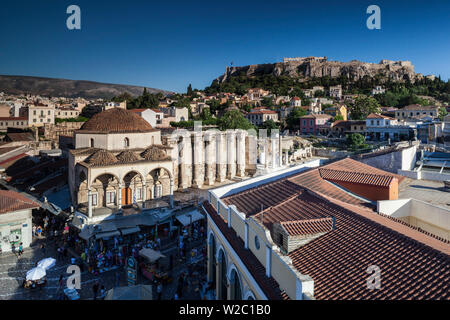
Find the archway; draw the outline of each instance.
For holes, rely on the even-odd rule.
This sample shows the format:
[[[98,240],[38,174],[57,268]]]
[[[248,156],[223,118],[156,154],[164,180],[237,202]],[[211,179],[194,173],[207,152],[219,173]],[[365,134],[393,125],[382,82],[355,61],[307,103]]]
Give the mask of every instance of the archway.
[[[139,201],[143,201],[144,200],[143,179],[140,173],[133,171],[129,171],[123,178],[123,185],[121,191],[121,205],[130,205]]]
[[[115,175],[106,173],[100,175],[94,179],[91,185],[92,203],[92,207],[104,207],[116,205],[117,194],[117,190],[119,183],[119,179]],[[86,203],[88,200],[86,198]]]
[[[222,249],[220,249],[218,261],[219,270],[219,274],[217,286],[218,290],[218,300],[227,300],[227,286],[228,288],[227,279],[227,274],[226,276],[227,269],[227,265],[225,257],[225,255]]]
[[[235,268],[234,267],[231,271],[230,278],[230,300],[242,300],[242,288],[238,274]]]
[[[209,258],[208,265],[209,269],[210,281],[212,281],[213,287],[214,289],[216,286],[216,268],[217,262],[215,252],[216,254],[216,241],[214,236],[211,232],[209,239]]]
[[[146,178],[147,184],[147,190],[150,199],[157,199],[171,194],[171,174],[167,169],[163,168],[156,168],[148,173]]]

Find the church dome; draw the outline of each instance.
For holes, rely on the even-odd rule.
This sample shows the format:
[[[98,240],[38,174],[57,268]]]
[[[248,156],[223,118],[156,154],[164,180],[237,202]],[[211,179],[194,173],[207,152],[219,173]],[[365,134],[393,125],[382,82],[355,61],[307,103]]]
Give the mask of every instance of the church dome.
[[[137,114],[131,111],[119,108],[113,108],[99,113],[95,115],[82,126],[80,130],[82,131],[100,133],[139,133],[155,131],[151,125],[147,121]]]

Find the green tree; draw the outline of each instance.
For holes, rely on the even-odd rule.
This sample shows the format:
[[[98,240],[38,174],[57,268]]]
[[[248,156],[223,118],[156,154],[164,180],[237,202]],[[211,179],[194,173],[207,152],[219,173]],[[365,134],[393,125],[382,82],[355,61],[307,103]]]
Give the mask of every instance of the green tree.
[[[188,96],[192,96],[193,92],[192,86],[190,83],[187,88],[187,94]]]
[[[352,105],[350,105],[350,110],[351,116],[353,120],[365,120],[367,116],[371,113],[379,113],[381,112],[380,105],[376,99],[372,97],[368,96],[360,96],[355,99],[355,103]]]
[[[448,113],[445,107],[440,107],[438,111],[438,116],[441,121],[445,120],[444,119],[444,117],[448,115]]]
[[[233,129],[242,129],[246,130],[254,128],[254,127],[250,122],[249,120],[244,117],[242,113],[238,110],[232,110],[227,112],[226,112],[223,117],[220,118],[218,122],[219,128],[220,130]]]
[[[301,117],[305,115],[306,115],[306,110],[305,110],[302,108],[294,108],[291,112],[286,119],[286,127],[291,130],[296,130],[298,129],[300,124],[299,122]]]
[[[350,135],[347,135],[347,143],[352,149],[356,149],[363,148],[366,146],[365,141],[365,137],[362,135],[358,133],[354,133]]]
[[[260,129],[267,129],[267,133],[270,137],[272,130],[273,129],[278,129],[279,131],[280,127],[279,124],[278,124],[272,119],[268,119],[259,126]]]
[[[261,105],[265,107],[271,108],[273,105],[273,98],[269,97],[263,97],[261,100]]]
[[[333,122],[340,120],[344,120],[343,116],[340,114],[336,115],[333,119]]]

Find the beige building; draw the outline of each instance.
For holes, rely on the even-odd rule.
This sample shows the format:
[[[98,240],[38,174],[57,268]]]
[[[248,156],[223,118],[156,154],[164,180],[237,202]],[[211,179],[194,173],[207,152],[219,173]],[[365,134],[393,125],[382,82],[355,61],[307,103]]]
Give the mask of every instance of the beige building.
[[[55,118],[64,119],[75,118],[79,117],[80,113],[80,111],[75,109],[67,108],[56,108],[55,111]]]
[[[5,132],[7,131],[7,128],[11,128],[24,129],[28,128],[28,118],[26,117],[0,117],[0,131]]]
[[[414,105],[409,105],[395,111],[395,118],[400,121],[400,120],[404,120],[416,118],[420,118],[422,116],[429,116],[433,118],[434,118],[438,117],[439,107],[435,106],[424,106],[416,104]]]
[[[49,106],[41,104],[35,104],[33,105],[29,105],[25,108],[22,108],[26,114],[28,118],[28,123],[30,127],[39,127],[45,124],[55,124],[55,109],[53,106]]]
[[[5,118],[5,117],[9,117],[11,116],[10,111],[11,111],[11,107],[9,105],[5,104],[0,104],[0,117]]]
[[[278,113],[274,111],[265,109],[259,109],[257,110],[255,109],[253,110],[247,114],[246,118],[254,125],[260,125],[264,123],[266,121],[270,119],[274,121],[278,121]]]

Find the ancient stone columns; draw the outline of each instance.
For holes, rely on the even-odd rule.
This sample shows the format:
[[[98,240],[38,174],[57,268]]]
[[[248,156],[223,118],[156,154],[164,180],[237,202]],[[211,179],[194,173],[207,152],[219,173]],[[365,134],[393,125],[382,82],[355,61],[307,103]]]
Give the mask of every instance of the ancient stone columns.
[[[202,187],[205,179],[204,148],[203,136],[202,132],[193,132],[193,151],[194,159],[193,163],[194,165],[194,169],[193,186],[198,188]]]
[[[237,159],[236,163],[237,161],[236,174],[240,177],[241,177],[245,176],[245,172],[246,152],[245,144],[246,140],[246,132],[242,130],[240,130],[237,134],[237,146],[236,150],[237,154],[236,153]]]
[[[92,192],[90,188],[88,190],[88,217],[91,218],[92,218]]]
[[[227,150],[226,137],[226,133],[221,132],[217,132],[216,137],[216,144],[217,142],[216,149],[216,166],[217,170],[216,175],[216,180],[217,182],[221,182],[225,181],[226,176],[227,164]]]
[[[215,132],[206,132],[204,135],[204,140],[206,145],[205,152],[205,163],[206,161],[205,167],[206,171],[205,178],[205,183],[208,185],[212,185],[215,183],[216,175],[216,139]]]
[[[227,130],[226,134],[227,156],[227,173],[226,177],[230,180],[234,178],[236,174],[236,132],[233,130]]]
[[[192,152],[192,146],[191,133],[187,131],[182,133],[181,140],[179,143],[180,147],[179,153],[179,157],[180,179],[179,184],[182,189],[186,188],[191,187],[192,183],[192,165],[193,161]]]

